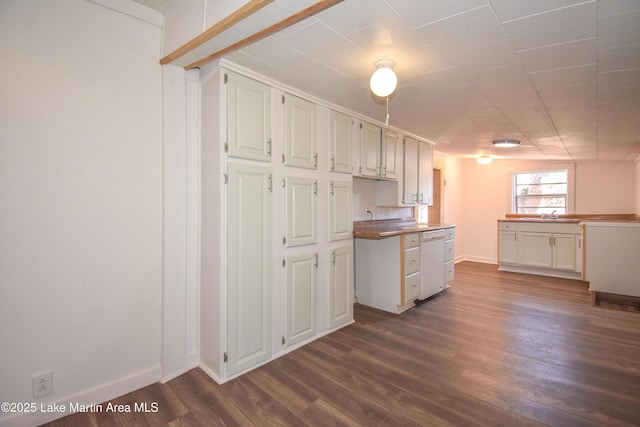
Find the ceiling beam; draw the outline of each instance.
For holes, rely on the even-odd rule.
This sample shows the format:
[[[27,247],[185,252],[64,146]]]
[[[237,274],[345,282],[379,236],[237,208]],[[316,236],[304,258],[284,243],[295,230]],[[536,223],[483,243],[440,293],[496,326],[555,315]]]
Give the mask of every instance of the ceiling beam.
[[[160,60],[160,64],[163,65],[170,63],[180,57],[193,50],[237,23],[271,3],[274,0],[251,0],[229,15],[193,39],[189,41]]]
[[[231,52],[236,50],[269,36],[277,32],[326,9],[342,1],[343,0],[320,0],[320,1],[282,20],[252,35],[229,46],[211,54],[202,59],[184,67],[187,70],[191,70]]]

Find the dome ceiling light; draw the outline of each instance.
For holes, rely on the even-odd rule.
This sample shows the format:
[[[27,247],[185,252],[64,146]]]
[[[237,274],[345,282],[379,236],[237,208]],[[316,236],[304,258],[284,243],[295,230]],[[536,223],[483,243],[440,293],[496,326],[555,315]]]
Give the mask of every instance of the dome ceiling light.
[[[389,97],[395,90],[397,86],[397,77],[393,69],[395,62],[390,60],[378,60],[375,64],[377,70],[372,75],[370,79],[370,89],[377,97],[385,97],[387,110],[385,125],[388,125],[389,121]]]
[[[478,164],[485,165],[491,164],[493,159],[491,156],[487,155],[481,155],[477,157],[476,156],[476,161]]]
[[[496,147],[505,148],[509,148],[516,147],[520,145],[520,141],[518,140],[511,140],[505,139],[507,140],[498,140],[492,141],[492,144]]]

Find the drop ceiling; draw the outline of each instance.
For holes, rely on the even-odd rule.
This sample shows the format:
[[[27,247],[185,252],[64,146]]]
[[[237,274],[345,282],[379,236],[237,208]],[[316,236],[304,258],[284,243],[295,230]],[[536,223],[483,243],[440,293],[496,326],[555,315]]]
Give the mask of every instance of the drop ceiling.
[[[385,103],[370,93],[368,81],[377,59],[395,60],[399,84],[389,103],[391,125],[424,137],[436,143],[438,151],[455,156],[468,157],[485,154],[508,158],[564,160],[634,160],[640,157],[640,0],[345,0],[325,11],[226,56],[228,60],[335,104],[381,121],[386,116]],[[517,139],[523,141],[520,147],[508,150],[491,147],[493,139]]]

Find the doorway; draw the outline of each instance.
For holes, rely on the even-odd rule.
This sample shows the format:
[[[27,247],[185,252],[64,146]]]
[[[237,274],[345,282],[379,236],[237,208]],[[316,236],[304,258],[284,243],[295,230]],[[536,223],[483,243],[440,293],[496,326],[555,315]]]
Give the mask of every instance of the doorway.
[[[430,206],[428,206],[428,216],[427,216],[429,224],[441,224],[443,219],[442,210],[442,170],[434,168],[433,171],[433,204]]]

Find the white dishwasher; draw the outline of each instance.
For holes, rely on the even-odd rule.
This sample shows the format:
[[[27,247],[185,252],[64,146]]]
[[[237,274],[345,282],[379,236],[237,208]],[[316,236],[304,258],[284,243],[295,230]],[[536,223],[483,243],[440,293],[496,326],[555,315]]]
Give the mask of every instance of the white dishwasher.
[[[421,282],[420,299],[423,300],[443,290],[444,288],[444,269],[445,247],[444,243],[445,237],[445,230],[435,230],[433,231],[426,231],[421,233],[421,244],[420,249],[421,253],[420,270]]]

